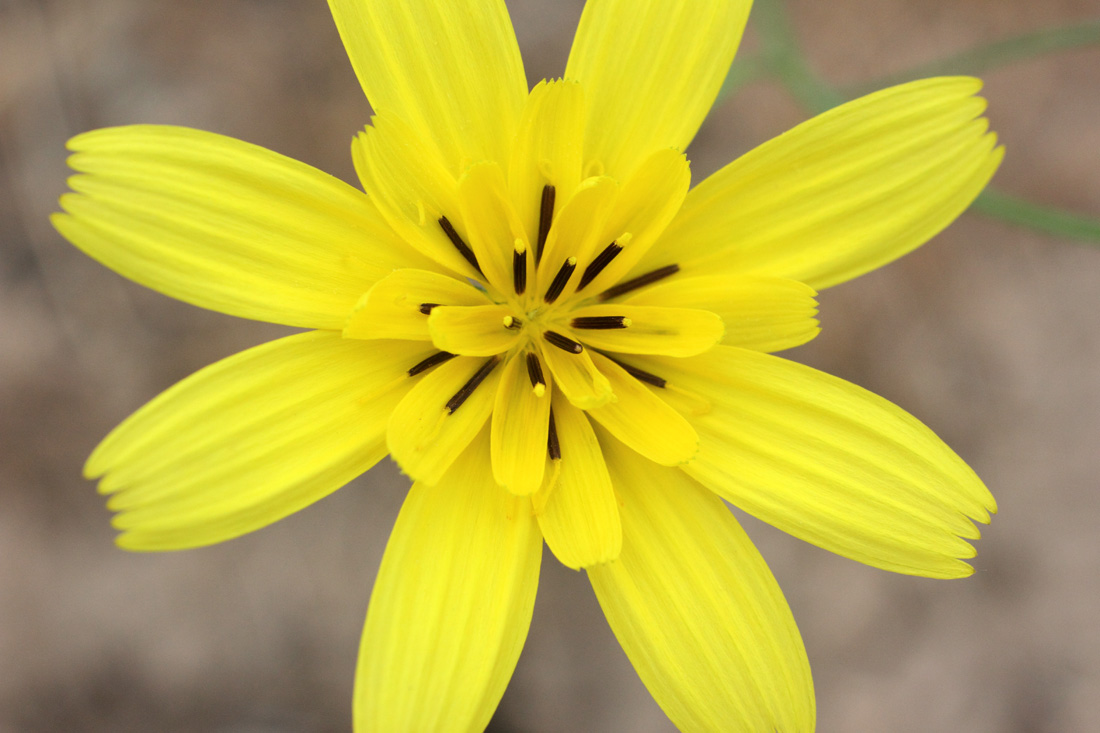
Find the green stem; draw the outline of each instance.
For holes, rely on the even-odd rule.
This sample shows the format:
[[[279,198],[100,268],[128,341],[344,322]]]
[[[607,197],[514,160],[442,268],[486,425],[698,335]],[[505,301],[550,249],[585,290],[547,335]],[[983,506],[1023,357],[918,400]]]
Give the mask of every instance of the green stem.
[[[855,97],[877,89],[921,78],[962,73],[975,75],[988,70],[1044,54],[1092,45],[1100,45],[1100,20],[1037,31],[998,41],[908,69],[902,72],[860,83],[844,90],[846,95]]]
[[[970,206],[973,211],[1048,234],[1072,238],[1094,243],[1100,243],[1100,221],[1093,218],[1035,204],[1024,199],[1006,194],[988,187]]]
[[[803,55],[784,7],[778,0],[758,0],[754,3],[753,14],[754,26],[760,36],[763,49],[761,56],[768,74],[778,79],[789,92],[812,114],[818,114],[844,102],[844,98],[816,75]]]

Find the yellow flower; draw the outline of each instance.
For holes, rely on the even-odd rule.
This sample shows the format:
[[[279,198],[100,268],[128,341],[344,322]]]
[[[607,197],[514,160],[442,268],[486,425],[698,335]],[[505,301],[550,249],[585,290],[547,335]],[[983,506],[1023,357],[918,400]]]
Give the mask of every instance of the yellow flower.
[[[749,152],[691,190],[685,149],[715,99],[749,13],[750,0],[593,0],[586,7],[563,79],[528,88],[510,21],[501,0],[329,0],[348,54],[377,116],[351,147],[365,194],[314,169],[246,143],[191,129],[142,125],[94,131],[71,140],[72,187],[53,223],[77,247],[119,273],[173,297],[234,315],[312,329],[244,352],[204,369],[154,399],[111,433],[88,459],[128,550],[168,550],[216,543],[268,525],[332,492],[389,454],[414,481],[389,541],[366,619],[355,688],[356,730],[475,730],[486,726],[514,668],[531,619],[543,540],[565,566],[585,568],[610,624],[648,689],[682,729],[805,731],[814,727],[815,707],[806,652],[776,581],[721,499],[823,548],[888,570],[935,577],[967,576],[977,522],[988,522],[995,501],[972,471],[928,429],[897,407],[849,383],[769,354],[816,336],[814,291],[861,275],[921,245],[962,212],[994,173],[1002,155],[987,127],[974,78],[937,78],[894,87],[836,108]]]

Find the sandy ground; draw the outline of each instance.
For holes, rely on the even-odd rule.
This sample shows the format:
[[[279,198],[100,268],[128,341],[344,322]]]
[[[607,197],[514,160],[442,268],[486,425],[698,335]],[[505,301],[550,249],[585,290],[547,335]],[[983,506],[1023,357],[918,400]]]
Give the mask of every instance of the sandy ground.
[[[281,329],[198,310],[133,285],[81,255],[51,230],[46,221],[64,187],[64,139],[78,131],[115,124],[157,121],[201,127],[259,143],[353,180],[347,143],[370,114],[321,0],[0,0],[0,702],[0,731],[209,731],[240,733],[347,730],[357,641],[374,574],[406,485],[392,464],[380,466],[325,501],[264,531],[213,548],[165,555],[131,555],[115,549],[102,500],[80,476],[81,461],[109,428],[158,392],[204,364],[284,333]],[[950,583],[898,576],[860,566],[746,519],[794,609],[814,667],[821,731],[1017,733],[1100,731],[1100,494],[1099,251],[968,215],[920,251],[878,272],[821,294],[823,334],[790,356],[843,376],[893,399],[934,427],[987,480],[1002,512],[980,540],[974,578]],[[607,627],[583,575],[561,568],[548,553],[530,639],[491,729],[499,731],[663,731],[671,727],[639,682]],[[1007,35],[1100,15],[1096,0],[837,0],[827,3],[802,0],[791,8],[814,67],[837,83],[857,82]],[[1067,53],[987,74],[990,115],[1010,152],[996,182],[1005,190],[1085,212],[1100,213],[1100,50]],[[696,180],[805,116],[781,90],[760,83],[714,113],[690,151]],[[561,73],[581,0],[510,1],[531,82]]]

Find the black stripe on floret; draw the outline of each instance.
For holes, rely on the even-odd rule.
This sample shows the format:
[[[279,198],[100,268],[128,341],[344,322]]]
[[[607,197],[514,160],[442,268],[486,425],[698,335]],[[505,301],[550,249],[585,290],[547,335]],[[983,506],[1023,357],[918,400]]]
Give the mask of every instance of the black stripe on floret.
[[[452,414],[469,398],[476,389],[493,370],[501,360],[498,356],[494,356],[484,363],[474,374],[446,404],[447,411]]]
[[[616,258],[623,248],[613,241],[593,260],[585,270],[578,286],[578,290],[583,289],[585,287]]]
[[[528,352],[526,356],[526,362],[529,378],[533,388],[539,384],[545,384],[545,381],[539,358],[534,352]]]
[[[621,316],[595,316],[593,317],[577,317],[573,319],[571,323],[572,327],[582,329],[617,329],[626,328],[628,324],[625,317]]]
[[[551,185],[543,186],[540,203],[540,211],[538,232],[536,250],[536,265],[540,264],[546,239],[551,226],[554,210],[556,191],[555,187]]]
[[[444,351],[439,351],[423,360],[406,371],[409,377],[415,376],[433,367],[446,362],[458,355]]]
[[[552,408],[549,413],[549,418],[547,442],[547,446],[548,454],[551,460],[557,460],[561,458],[561,454],[560,445],[556,429],[556,424]]]
[[[513,250],[513,272],[514,290],[517,295],[521,295],[526,291],[527,277],[527,258],[526,247],[518,247]]]
[[[544,298],[545,303],[551,303],[555,301],[561,293],[576,268],[576,257],[569,257],[563,264],[548,288]]]
[[[479,273],[484,275],[475,254],[458,233],[446,216],[441,216],[438,221],[443,231],[458,251],[474,268]]]
[[[667,380],[651,373],[618,360],[604,353],[604,356],[622,368],[629,374],[640,381],[647,383],[660,388],[664,388],[667,384]]]
[[[675,274],[680,270],[678,264],[671,264],[620,283],[602,292],[598,297],[599,301],[604,301],[648,285]]]
[[[583,350],[582,344],[561,334],[554,331],[546,330],[543,334],[544,338],[553,345],[561,349],[574,354],[580,354]]]

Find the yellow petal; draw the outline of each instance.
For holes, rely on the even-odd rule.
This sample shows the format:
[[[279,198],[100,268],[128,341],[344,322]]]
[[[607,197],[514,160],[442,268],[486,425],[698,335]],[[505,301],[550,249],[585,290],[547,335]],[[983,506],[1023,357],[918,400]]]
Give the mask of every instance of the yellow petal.
[[[410,245],[432,261],[464,277],[481,278],[481,273],[472,263],[472,257],[464,254],[448,233],[449,226],[461,242],[466,232],[459,205],[457,177],[447,170],[443,161],[407,124],[392,115],[379,114],[372,119],[373,125],[354,138],[351,146],[353,162],[364,189],[391,227]]]
[[[415,483],[406,499],[388,543],[371,598],[357,668],[354,701],[356,731],[470,731],[485,729],[511,676],[529,628],[539,575],[541,539],[527,499],[512,496],[496,486],[489,472],[488,437],[483,433],[436,486]]]
[[[594,348],[624,353],[647,354],[663,354],[673,356],[691,356],[705,351],[722,339],[724,328],[722,319],[710,311],[686,308],[617,304],[604,304],[577,308],[570,313],[572,332],[584,343]],[[611,323],[623,325],[610,327]]]
[[[545,487],[534,499],[538,522],[547,544],[561,563],[575,570],[614,560],[619,555],[622,540],[617,501],[599,443],[589,421],[582,411],[574,407],[560,393],[555,392],[553,399],[555,428],[561,455],[554,485]]]
[[[513,254],[516,241],[522,242],[525,252],[527,245],[524,228],[512,204],[503,171],[497,163],[483,162],[469,168],[459,182],[459,204],[466,225],[467,241],[477,258],[482,272],[498,292],[506,295],[513,293]]]
[[[518,343],[522,333],[518,328],[509,327],[509,323],[515,323],[511,307],[504,305],[482,305],[478,306],[441,306],[433,309],[427,320],[433,343],[441,350],[468,356],[489,356],[506,351]]]
[[[585,270],[577,289],[586,287],[588,293],[598,293],[617,282],[638,263],[654,244],[678,212],[688,192],[690,181],[690,167],[684,155],[674,150],[667,149],[658,151],[643,161],[636,171],[621,189],[603,229],[598,248],[591,257],[580,260]],[[615,257],[605,266],[599,267],[596,258],[610,244],[615,244]]]
[[[497,391],[491,426],[491,448],[493,476],[498,484],[519,495],[529,495],[538,490],[542,482],[547,450],[548,424],[551,400],[550,387],[544,370],[537,368],[542,381],[535,382],[528,364],[528,354],[518,354],[510,359],[504,368]]]
[[[406,268],[397,270],[378,281],[360,300],[347,320],[343,333],[346,338],[365,339],[391,338],[400,339],[429,340],[428,315],[434,307],[443,304],[450,306],[473,306],[486,304],[488,300],[484,293],[468,284],[453,277],[433,272]]]
[[[581,179],[585,109],[582,88],[577,82],[555,80],[550,82],[543,80],[532,89],[523,112],[515,143],[512,148],[508,179],[512,198],[527,235],[527,242],[537,242],[543,188],[551,185],[554,189],[555,209],[572,196]]]
[[[796,279],[821,289],[858,276],[914,249],[944,228],[968,206],[992,176],[1003,156],[981,118],[985,100],[972,96],[981,88],[978,79],[937,77],[889,88],[830,110],[759,147],[719,171],[690,192],[678,217],[635,271],[639,273],[675,262],[693,274],[754,274]]]
[[[572,404],[581,409],[591,409],[607,403],[613,398],[611,383],[594,364],[587,349],[578,354],[570,353],[549,344],[543,344],[540,351],[544,364],[549,367],[556,387],[561,390]]]
[[[387,441],[390,452],[403,471],[415,480],[433,485],[440,481],[447,470],[479,432],[491,413],[500,376],[499,358],[458,357],[442,364],[424,376],[402,400],[391,413],[387,431]]]
[[[621,497],[622,553],[616,561],[587,570],[596,595],[617,638],[653,697],[680,730],[812,732],[815,720],[815,706],[809,665],[801,639],[781,590],[757,550],[722,502],[679,471],[654,465],[601,433],[610,475]]]
[[[659,148],[686,148],[711,107],[733,59],[751,6],[751,0],[699,0],[691,2],[669,2],[665,0],[607,0],[586,3],[564,76],[581,81],[589,101],[589,119],[585,141],[586,161],[601,163],[606,174],[624,180],[645,157]]]
[[[384,114],[393,114],[407,121],[418,134],[437,148],[455,177],[470,163],[486,159],[506,163],[508,147],[516,131],[528,89],[515,37],[503,0],[481,0],[459,3],[441,3],[434,0],[330,0],[329,4],[355,72],[374,110]]]
[[[393,233],[366,196],[346,184],[311,167],[256,146],[214,134],[186,128],[144,125],[96,130],[71,139],[69,164],[80,173],[69,180],[77,194],[66,194],[60,201],[65,212],[51,219],[60,233],[91,257],[132,280],[189,303],[243,317],[296,326],[339,329],[351,308],[372,283],[395,267],[427,265]]]
[[[126,532],[118,540],[122,547],[139,550],[167,550],[211,544],[263,527],[325,496],[370,467],[386,454],[384,433],[389,413],[412,384],[405,372],[432,350],[428,346],[407,342],[354,342],[327,332],[308,332],[259,346],[205,368],[158,396],[115,429],[95,450],[85,466],[88,477],[102,476],[100,491],[114,494],[107,505],[118,513],[113,524]]]
[[[651,306],[703,308],[720,316],[726,329],[721,343],[760,351],[771,352],[794,347],[813,339],[820,330],[817,319],[817,306],[814,289],[800,282],[778,278],[724,275],[669,277],[624,299],[624,303]]]
[[[689,460],[695,455],[699,445],[699,439],[694,428],[677,410],[669,406],[619,364],[600,354],[594,352],[593,360],[598,369],[609,379],[616,400],[586,412],[611,434],[642,455],[661,465],[674,466]]]
[[[997,504],[971,469],[923,424],[891,403],[848,382],[787,360],[755,352],[720,346],[691,359],[646,358],[654,372],[701,395],[712,404],[710,411],[690,418],[700,435],[700,453],[683,469],[725,499],[757,517],[816,545],[859,561],[898,572],[936,577],[960,577],[973,572],[960,558],[972,557],[975,549],[961,538],[975,539],[980,535],[968,517],[985,524]]]

